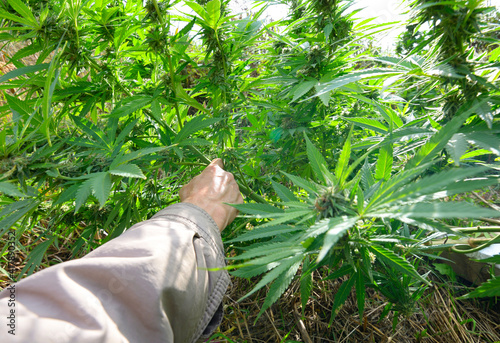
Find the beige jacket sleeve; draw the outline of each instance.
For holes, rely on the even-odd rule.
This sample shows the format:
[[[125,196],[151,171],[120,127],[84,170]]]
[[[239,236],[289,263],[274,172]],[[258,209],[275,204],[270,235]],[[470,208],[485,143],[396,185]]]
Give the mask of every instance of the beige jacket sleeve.
[[[0,342],[51,342],[55,343],[70,342],[132,342],[194,342],[208,336],[219,325],[222,318],[222,299],[230,281],[226,270],[213,271],[208,269],[225,266],[223,247],[218,227],[210,216],[196,205],[181,203],[166,208],[148,220],[135,225],[120,236],[112,240],[80,259],[62,263],[41,271],[13,285],[0,293]],[[13,307],[15,311],[14,336],[10,327],[5,325],[11,323]],[[8,305],[14,293],[14,307]]]

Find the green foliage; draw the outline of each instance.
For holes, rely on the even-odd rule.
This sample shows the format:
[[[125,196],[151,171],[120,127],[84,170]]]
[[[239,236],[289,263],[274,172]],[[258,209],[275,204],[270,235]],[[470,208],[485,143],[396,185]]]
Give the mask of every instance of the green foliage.
[[[215,157],[223,157],[226,168],[234,174],[248,203],[235,206],[243,213],[235,222],[238,232],[228,228],[222,236],[230,248],[238,244],[243,252],[233,258],[234,276],[248,278],[263,275],[249,295],[269,285],[269,291],[260,313],[276,302],[294,280],[300,278],[300,293],[303,309],[315,285],[313,275],[320,274],[326,279],[343,279],[331,306],[331,320],[354,289],[361,317],[363,313],[367,288],[374,288],[390,300],[387,309],[406,316],[414,311],[429,279],[420,273],[421,257],[433,256],[431,242],[444,236],[463,236],[454,226],[475,224],[484,217],[500,217],[498,211],[465,201],[467,191],[499,187],[499,143],[498,40],[494,40],[495,21],[482,17],[492,11],[483,8],[480,1],[433,3],[414,1],[415,22],[402,56],[382,56],[364,43],[385,26],[356,21],[346,10],[348,4],[336,1],[292,1],[288,18],[267,24],[261,18],[265,5],[249,16],[230,13],[227,1],[72,1],[50,0],[39,3],[10,0],[0,2],[0,34],[3,56],[12,68],[0,76],[0,236],[14,228],[18,236],[37,236],[27,248],[27,263],[19,278],[45,264],[51,249],[67,248],[77,258],[177,200],[178,190]],[[473,294],[491,294],[495,279]],[[192,15],[173,11],[181,3],[193,10]],[[421,32],[425,22],[431,23],[432,31]]]
[[[332,320],[338,308],[345,302],[347,295],[354,286],[359,290],[372,286],[385,294],[386,290],[373,281],[373,276],[397,278],[402,275],[408,284],[400,289],[406,294],[403,298],[393,297],[396,311],[408,314],[412,312],[411,308],[415,303],[415,297],[405,287],[417,283],[421,284],[416,294],[421,294],[422,288],[429,283],[417,270],[409,257],[427,254],[425,248],[418,245],[417,234],[421,240],[424,232],[442,231],[454,235],[461,234],[428,219],[478,218],[499,216],[498,211],[478,207],[465,202],[440,202],[443,197],[471,190],[465,178],[487,172],[487,167],[445,170],[427,177],[422,175],[432,164],[427,164],[410,172],[403,169],[395,173],[388,169],[388,177],[363,183],[347,182],[344,187],[329,171],[326,161],[306,136],[308,157],[315,175],[324,185],[315,185],[301,178],[286,174],[296,186],[304,188],[309,196],[296,202],[283,202],[284,212],[273,211],[261,205],[247,204],[235,206],[241,211],[260,218],[274,218],[242,236],[241,241],[247,241],[249,237],[265,238],[271,235],[259,235],[266,228],[274,228],[269,244],[256,244],[245,247],[246,251],[236,259],[249,259],[248,263],[238,270],[238,275],[244,275],[246,269],[266,271],[271,263],[274,269],[265,276],[258,285],[260,289],[266,283],[273,282],[272,290],[263,306],[264,310],[277,299],[279,292],[283,293],[290,282],[289,259],[283,259],[280,253],[267,255],[265,259],[260,257],[270,252],[269,247],[275,250],[296,246],[300,257],[316,256],[316,265],[307,267],[306,276],[313,270],[327,265],[332,271],[340,267],[339,271],[345,269],[345,273],[333,273],[335,278],[349,274],[349,281],[342,284],[332,306]],[[348,176],[354,181],[359,180],[361,173],[375,174],[388,158],[385,154],[379,154],[376,163],[355,175]],[[423,156],[434,163],[438,151],[424,144],[414,156]],[[405,235],[404,222],[422,228],[414,235]],[[484,178],[477,185],[480,189],[492,180],[496,183],[500,181],[498,177]],[[458,127],[450,123],[435,135],[440,137],[451,127],[456,131]],[[348,160],[347,149],[343,149],[344,160]],[[370,189],[376,185],[377,189],[373,193]],[[416,163],[415,158],[407,163]],[[277,266],[287,266],[281,270]],[[360,304],[365,300],[358,298]],[[259,233],[252,237],[252,232]]]

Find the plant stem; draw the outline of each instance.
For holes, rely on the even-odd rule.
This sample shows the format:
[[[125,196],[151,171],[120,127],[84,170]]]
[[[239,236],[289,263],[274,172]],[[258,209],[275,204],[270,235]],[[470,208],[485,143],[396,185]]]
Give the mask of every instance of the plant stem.
[[[178,105],[177,102],[177,97],[175,83],[175,74],[173,69],[173,65],[170,52],[168,46],[166,46],[166,55],[168,62],[169,68],[170,82],[171,80],[172,91],[174,95],[174,106],[176,113],[176,114],[178,121],[179,128],[182,129],[183,126]],[[153,3],[159,19],[160,23],[165,31],[166,30],[168,29],[165,27],[165,23],[158,5],[157,0],[153,0]]]
[[[180,129],[184,128],[183,127],[182,121],[177,101],[177,97],[175,83],[175,74],[173,70],[173,66],[171,56],[168,47],[166,47],[166,56],[168,61],[169,67],[169,71],[172,88],[172,91],[174,95],[174,106]]]
[[[469,239],[455,240],[449,240],[443,239],[431,242],[433,243],[431,244],[442,245],[458,245],[472,247],[474,248],[482,244],[490,241],[492,239],[486,238],[467,238]]]
[[[493,224],[500,225],[500,220],[488,218],[478,218],[479,220]]]
[[[452,230],[464,233],[493,233],[500,232],[500,226],[496,226],[484,227],[476,226],[478,227],[470,228],[471,227],[463,228],[452,228]]]
[[[179,162],[174,164],[177,164],[175,165],[184,166],[206,166],[206,163],[192,162]]]
[[[164,23],[163,18],[161,14],[161,12],[158,5],[157,0],[153,0],[153,4],[157,13],[159,20],[161,25],[164,26]]]

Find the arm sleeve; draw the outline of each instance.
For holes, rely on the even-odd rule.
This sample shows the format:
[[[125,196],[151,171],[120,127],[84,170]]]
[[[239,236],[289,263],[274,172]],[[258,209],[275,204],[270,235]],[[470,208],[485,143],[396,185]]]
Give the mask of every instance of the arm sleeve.
[[[166,208],[148,220],[135,225],[118,237],[108,242],[82,258],[62,263],[43,270],[11,286],[0,293],[0,342],[132,342],[195,342],[209,335],[219,325],[222,318],[222,300],[230,281],[226,270],[210,270],[225,266],[223,246],[217,225],[205,211],[192,204],[180,203]],[[12,317],[12,308],[15,316],[14,335],[10,332],[8,316]],[[9,306],[11,302],[13,293],[15,306]]]

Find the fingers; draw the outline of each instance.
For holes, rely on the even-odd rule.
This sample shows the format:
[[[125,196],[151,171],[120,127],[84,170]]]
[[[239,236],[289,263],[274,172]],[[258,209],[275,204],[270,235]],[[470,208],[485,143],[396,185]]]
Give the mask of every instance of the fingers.
[[[198,175],[192,179],[189,183],[181,188],[179,195],[182,202],[188,202],[198,206],[207,212],[215,221],[221,231],[234,220],[238,213],[236,209],[226,204],[239,204],[243,203],[243,198],[240,192],[238,184],[235,179],[233,174],[224,170],[224,165],[222,159],[216,158]]]
[[[221,158],[217,158],[213,160],[212,160],[209,166],[216,165],[223,169],[224,167],[223,162]]]

